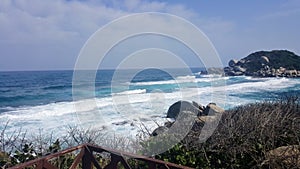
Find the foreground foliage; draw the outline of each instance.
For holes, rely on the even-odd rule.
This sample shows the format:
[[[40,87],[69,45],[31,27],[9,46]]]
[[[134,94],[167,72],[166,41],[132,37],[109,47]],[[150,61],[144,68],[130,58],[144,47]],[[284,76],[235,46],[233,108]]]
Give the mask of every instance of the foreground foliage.
[[[166,152],[156,156],[156,158],[179,164],[197,168],[298,168],[300,164],[300,157],[299,153],[300,147],[300,108],[299,99],[296,97],[290,97],[276,101],[250,104],[242,106],[226,111],[223,115],[219,125],[212,136],[204,143],[197,143],[197,134],[190,134],[182,141],[171,149]],[[278,156],[270,156],[270,151],[283,146],[294,146],[297,150],[296,156],[282,158]]]
[[[297,150],[296,152],[300,152],[300,109],[299,98],[295,97],[289,97],[283,99],[239,106],[224,113],[217,128],[211,137],[205,143],[199,143],[198,138],[201,128],[197,127],[193,127],[190,133],[179,143],[164,153],[155,156],[155,158],[174,163],[196,168],[298,168],[300,164],[300,160],[299,153],[295,156],[282,158],[271,153],[276,148],[283,148],[287,146],[294,146]],[[105,139],[100,131],[95,131],[91,130],[83,131],[76,128],[70,128],[68,136],[58,139],[52,139],[52,136],[48,137],[40,135],[30,140],[26,139],[25,134],[27,133],[17,132],[10,135],[5,135],[5,126],[0,135],[0,166],[4,168],[18,164],[50,154],[61,150],[63,145],[68,147],[77,145],[83,143],[96,143],[98,139]],[[69,154],[51,161],[59,168],[66,168],[70,166],[75,158],[76,154]],[[123,145],[119,140],[114,140],[114,142],[110,141],[112,148],[117,149],[116,145],[128,146],[128,142],[123,141]],[[96,158],[104,165],[108,163],[107,158],[99,154]],[[131,161],[130,164],[135,168],[140,168],[144,164]],[[144,142],[144,145],[152,145],[148,142]]]

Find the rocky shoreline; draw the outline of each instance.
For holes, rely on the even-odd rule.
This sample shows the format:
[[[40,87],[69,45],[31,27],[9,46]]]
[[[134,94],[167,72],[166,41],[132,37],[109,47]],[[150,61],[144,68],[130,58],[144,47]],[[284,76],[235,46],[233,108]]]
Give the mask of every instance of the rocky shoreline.
[[[292,69],[288,69],[284,67],[280,67],[276,69],[275,68],[271,68],[267,63],[269,62],[263,63],[262,62],[261,67],[259,70],[252,72],[254,71],[247,71],[247,70],[244,65],[244,63],[247,61],[243,60],[230,60],[229,65],[229,67],[225,67],[224,70],[225,76],[242,76],[242,75],[258,77],[284,77],[293,78],[300,77],[300,70]],[[266,56],[262,56],[261,59],[262,60],[266,59],[264,60],[268,61],[268,59]]]
[[[253,53],[242,59],[238,60],[233,59],[229,61],[228,66],[223,69],[225,76],[239,76],[246,75],[244,76],[265,77],[279,77],[296,78],[300,78],[300,57],[289,51],[283,50],[276,50],[272,51],[262,51]]]

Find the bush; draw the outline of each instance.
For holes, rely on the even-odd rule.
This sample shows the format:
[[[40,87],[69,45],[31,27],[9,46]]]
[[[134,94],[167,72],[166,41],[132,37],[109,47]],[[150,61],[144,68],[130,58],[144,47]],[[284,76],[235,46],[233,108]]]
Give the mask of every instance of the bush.
[[[108,136],[106,134],[102,129],[83,129],[76,126],[69,126],[66,134],[62,136],[58,139],[53,139],[53,133],[45,134],[41,129],[38,135],[28,136],[26,132],[22,132],[22,128],[14,132],[8,133],[7,134],[6,130],[8,122],[3,129],[0,135],[0,168],[5,168],[19,164],[60,151],[63,149],[87,143],[92,144],[100,143],[101,141],[101,146],[117,150],[128,150],[134,151],[133,148],[138,143],[126,137],[121,137],[114,135],[114,137]],[[71,153],[65,154],[57,158],[51,159],[51,164],[57,167],[62,169],[70,167],[74,160],[78,152]],[[96,154],[96,158],[101,164],[105,166],[109,163],[110,159],[107,155],[100,154]]]
[[[296,97],[289,97],[274,101],[268,101],[260,103],[255,103],[237,107],[226,111],[223,115],[217,128],[211,137],[204,143],[197,143],[196,138],[190,138],[195,134],[190,134],[182,141],[171,149],[166,152],[156,156],[159,159],[179,164],[197,168],[271,168],[278,167],[267,159],[266,158],[268,152],[281,146],[300,145],[300,108],[299,99]],[[289,166],[292,167],[300,167],[295,164]]]

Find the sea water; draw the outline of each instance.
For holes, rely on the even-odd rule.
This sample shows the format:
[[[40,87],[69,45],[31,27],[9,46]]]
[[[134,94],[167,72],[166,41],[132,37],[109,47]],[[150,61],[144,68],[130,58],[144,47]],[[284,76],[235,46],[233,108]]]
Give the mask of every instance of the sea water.
[[[29,133],[37,133],[41,130],[47,133],[56,133],[57,136],[65,134],[70,126],[80,126],[84,128],[98,128],[122,135],[135,137],[135,136],[141,128],[146,126],[150,131],[157,127],[157,125],[173,119],[166,119],[166,114],[170,105],[179,100],[195,101],[203,105],[213,102],[218,104],[225,109],[229,109],[239,105],[275,99],[283,96],[292,94],[300,96],[300,78],[257,78],[244,76],[230,77],[225,77],[218,75],[206,75],[201,72],[205,69],[197,68],[193,68],[190,73],[177,69],[157,70],[159,69],[147,69],[137,73],[133,70],[121,70],[116,79],[115,77],[116,70],[98,70],[91,86],[84,83],[76,84],[72,83],[74,71],[30,71],[0,72],[0,130],[7,124],[6,128],[7,132],[13,132],[20,129]],[[80,99],[74,99],[74,88],[81,88],[82,93],[92,93],[92,95],[88,94]],[[218,102],[221,97],[222,104]]]

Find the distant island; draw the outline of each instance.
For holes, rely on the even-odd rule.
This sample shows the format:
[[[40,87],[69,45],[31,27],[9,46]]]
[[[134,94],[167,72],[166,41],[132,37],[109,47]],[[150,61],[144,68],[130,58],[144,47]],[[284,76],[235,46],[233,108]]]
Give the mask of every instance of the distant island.
[[[242,75],[260,77],[290,77],[288,78],[300,77],[300,57],[292,52],[287,50],[273,50],[271,51],[259,51],[251,54],[244,58],[237,60],[233,59],[229,61],[228,66],[224,68],[225,76],[240,76]]]

